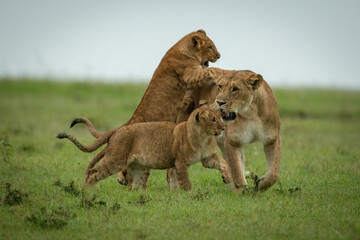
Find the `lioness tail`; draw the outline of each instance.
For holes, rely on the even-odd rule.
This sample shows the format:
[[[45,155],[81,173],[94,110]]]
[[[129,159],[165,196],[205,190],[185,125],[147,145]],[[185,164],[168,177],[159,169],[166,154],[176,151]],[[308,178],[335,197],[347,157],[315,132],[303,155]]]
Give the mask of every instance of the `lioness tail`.
[[[86,118],[82,117],[81,118],[77,118],[72,121],[70,127],[71,128],[77,124],[77,123],[81,123],[85,124],[88,128],[88,129],[92,136],[96,137],[94,138],[98,138],[102,135],[93,127],[92,123]]]

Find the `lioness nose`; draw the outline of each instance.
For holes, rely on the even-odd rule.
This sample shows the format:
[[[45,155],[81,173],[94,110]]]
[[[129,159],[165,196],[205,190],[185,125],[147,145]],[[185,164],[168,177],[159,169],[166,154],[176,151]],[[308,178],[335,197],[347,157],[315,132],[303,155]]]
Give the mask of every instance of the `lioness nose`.
[[[227,103],[225,102],[223,102],[217,101],[218,105],[221,106]]]

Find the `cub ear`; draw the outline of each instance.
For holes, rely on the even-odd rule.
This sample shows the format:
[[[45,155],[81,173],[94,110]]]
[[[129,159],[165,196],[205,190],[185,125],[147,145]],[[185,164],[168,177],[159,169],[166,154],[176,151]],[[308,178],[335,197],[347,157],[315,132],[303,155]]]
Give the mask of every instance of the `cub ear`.
[[[260,74],[256,74],[254,75],[249,77],[249,79],[247,79],[247,84],[254,90],[258,89],[260,87],[262,80],[263,82],[263,78]]]
[[[197,123],[198,121],[199,123],[199,112],[198,112],[195,117]]]
[[[204,34],[206,37],[206,33],[205,30],[201,29],[200,28],[197,32]]]
[[[201,40],[198,36],[193,36],[192,41],[192,43],[193,47],[198,48],[200,48],[200,44]]]

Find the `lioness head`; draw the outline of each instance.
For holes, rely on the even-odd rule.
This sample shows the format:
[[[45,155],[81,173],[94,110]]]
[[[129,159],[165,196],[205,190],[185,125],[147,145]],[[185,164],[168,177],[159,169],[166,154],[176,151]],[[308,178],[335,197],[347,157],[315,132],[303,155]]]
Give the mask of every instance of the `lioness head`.
[[[193,118],[194,121],[193,121],[196,126],[200,128],[208,135],[212,135],[217,136],[223,132],[225,128],[220,116],[220,115],[206,106],[204,106],[195,110],[191,115],[189,119]]]
[[[191,55],[200,61],[200,63],[203,68],[207,68],[209,65],[209,61],[211,62],[215,62],[220,58],[220,54],[212,40],[208,37],[207,36],[205,31],[201,29],[199,30],[191,33],[184,37],[184,40],[186,40],[188,44],[187,51],[187,55]]]
[[[249,71],[228,71],[221,79],[217,81],[218,87],[219,92],[216,98],[216,102],[219,106],[222,113],[222,119],[230,121],[235,119],[238,113],[246,111],[251,104],[253,100],[255,91],[259,88],[264,78],[259,74]]]

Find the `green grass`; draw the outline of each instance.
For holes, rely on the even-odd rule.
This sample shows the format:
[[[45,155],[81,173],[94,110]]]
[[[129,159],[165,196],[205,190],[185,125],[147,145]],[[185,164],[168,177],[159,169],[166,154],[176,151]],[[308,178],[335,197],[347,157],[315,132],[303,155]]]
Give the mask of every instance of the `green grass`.
[[[58,132],[67,131],[76,136],[81,142],[90,143],[93,139],[83,125],[69,130],[70,122],[74,117],[87,116],[100,131],[112,129],[126,122],[132,114],[146,89],[146,85],[83,83],[62,83],[47,81],[4,81],[0,82],[0,182],[0,239],[298,239],[360,239],[360,92],[313,90],[293,90],[279,89],[275,91],[279,104],[282,123],[281,133],[283,142],[280,181],[269,190],[263,193],[247,192],[243,194],[234,194],[222,183],[220,172],[203,168],[200,163],[192,166],[189,173],[194,187],[190,192],[170,191],[167,186],[165,171],[153,171],[150,177],[148,190],[131,192],[117,183],[114,175],[100,182],[90,190],[82,191],[85,168],[93,155],[81,152],[69,141],[55,139]],[[260,176],[266,172],[266,162],[260,143],[246,146],[247,169]]]

